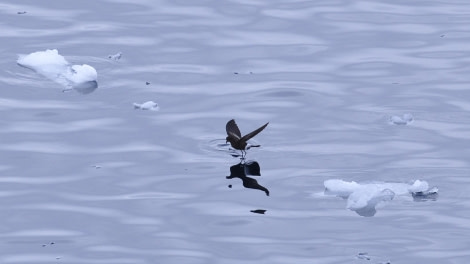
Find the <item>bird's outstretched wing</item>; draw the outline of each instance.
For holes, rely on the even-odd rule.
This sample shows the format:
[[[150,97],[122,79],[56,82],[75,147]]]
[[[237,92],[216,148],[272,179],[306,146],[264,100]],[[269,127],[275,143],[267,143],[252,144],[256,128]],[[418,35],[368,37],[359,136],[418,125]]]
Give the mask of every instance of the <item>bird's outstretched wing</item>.
[[[241,138],[241,140],[246,142],[247,141],[258,134],[259,133],[269,124],[269,122],[259,128],[245,135]]]
[[[226,125],[226,129],[227,135],[231,137],[235,137],[237,140],[241,138],[241,133],[234,119],[233,119],[229,121],[228,121]]]

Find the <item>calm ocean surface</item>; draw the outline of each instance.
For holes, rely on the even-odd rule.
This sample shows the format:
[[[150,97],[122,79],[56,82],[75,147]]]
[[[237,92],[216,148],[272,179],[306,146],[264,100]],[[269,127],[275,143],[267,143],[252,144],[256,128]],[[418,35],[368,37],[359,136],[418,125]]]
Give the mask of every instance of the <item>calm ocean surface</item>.
[[[470,263],[470,86],[470,1],[311,1],[279,0],[171,1],[129,0],[64,1],[2,0],[0,10],[0,263],[142,264],[165,263],[222,263],[226,264],[401,263]],[[439,197],[422,201],[401,195],[377,208],[377,214],[366,218],[346,208],[346,199],[323,195],[325,179],[363,182],[388,182],[409,183],[419,179],[439,188]],[[89,64],[98,71],[98,88],[87,94],[71,91],[33,71],[16,65],[18,54],[25,54],[55,48],[72,64]],[[225,124],[233,117],[244,134],[270,121],[269,126],[252,140],[261,147],[248,150],[247,159],[258,162],[262,176],[256,178],[270,193],[244,188],[240,179],[225,179],[239,159],[231,156],[225,141]],[[413,114],[413,123],[395,126],[387,121],[391,115]],[[148,101],[158,102],[160,111],[143,111],[132,106]],[[119,61],[107,56],[123,52]],[[250,212],[257,209],[266,210],[265,215]]]

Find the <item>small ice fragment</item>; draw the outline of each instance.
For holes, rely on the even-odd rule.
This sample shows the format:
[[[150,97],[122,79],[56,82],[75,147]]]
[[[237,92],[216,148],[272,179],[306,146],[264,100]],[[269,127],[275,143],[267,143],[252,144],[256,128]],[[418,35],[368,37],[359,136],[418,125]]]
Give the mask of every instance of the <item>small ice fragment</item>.
[[[413,193],[416,192],[420,192],[427,191],[429,189],[429,185],[426,181],[416,180],[409,188],[409,192]]]
[[[347,204],[346,208],[354,211],[361,216],[371,216],[375,215],[377,206],[384,202],[393,200],[397,196],[408,196],[411,194],[415,201],[419,200],[436,199],[438,190],[436,186],[430,189],[427,181],[417,180],[412,183],[384,182],[358,183],[353,181],[349,182],[337,179],[331,179],[324,182],[325,189],[324,193],[327,195],[335,195],[347,199]]]
[[[108,55],[108,58],[116,61],[120,59],[121,59],[122,55],[122,52],[119,52],[113,55]]]
[[[149,110],[154,111],[158,111],[159,109],[159,108],[158,104],[152,101],[148,101],[141,104],[135,103],[133,104],[134,108],[134,109]]]
[[[346,198],[347,197],[356,190],[357,190],[360,185],[354,181],[348,182],[342,180],[336,179],[330,179],[332,180],[327,180],[324,182],[325,190],[325,194],[331,194]]]
[[[400,125],[405,125],[410,124],[413,120],[413,116],[410,114],[404,114],[402,117],[398,116],[390,116],[389,121],[391,124]]]

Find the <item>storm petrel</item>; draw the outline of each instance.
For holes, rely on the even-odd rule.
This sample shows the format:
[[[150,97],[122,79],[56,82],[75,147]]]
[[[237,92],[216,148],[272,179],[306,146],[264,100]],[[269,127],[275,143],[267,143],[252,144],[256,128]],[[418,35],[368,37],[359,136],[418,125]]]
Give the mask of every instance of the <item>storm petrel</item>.
[[[255,130],[247,134],[242,137],[239,129],[234,119],[231,120],[226,123],[226,131],[227,133],[226,142],[230,142],[231,146],[235,149],[243,151],[242,152],[242,158],[246,152],[245,152],[247,145],[247,141],[255,136],[263,130],[269,123],[269,122]],[[254,147],[256,146],[251,146],[247,148],[249,149],[250,147]]]

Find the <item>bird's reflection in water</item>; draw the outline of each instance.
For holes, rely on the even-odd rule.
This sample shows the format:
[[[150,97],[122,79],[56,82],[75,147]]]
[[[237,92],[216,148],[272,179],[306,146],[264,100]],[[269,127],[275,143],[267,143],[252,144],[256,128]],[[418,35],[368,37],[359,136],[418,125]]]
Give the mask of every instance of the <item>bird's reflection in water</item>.
[[[230,167],[230,176],[225,177],[228,179],[237,178],[241,179],[245,188],[257,189],[265,192],[268,197],[269,195],[269,190],[263,186],[261,186],[256,180],[246,175],[255,176],[261,176],[260,171],[260,167],[257,161],[248,161],[246,162],[241,162],[237,164]]]

